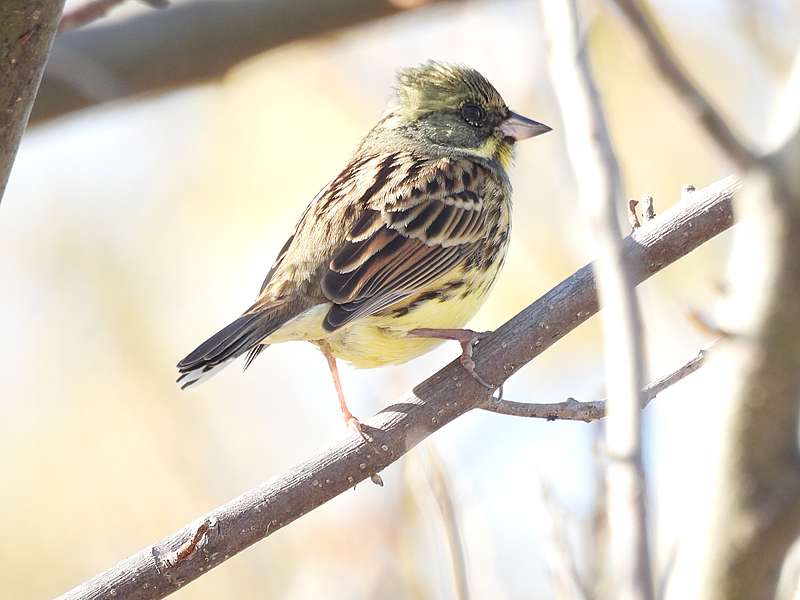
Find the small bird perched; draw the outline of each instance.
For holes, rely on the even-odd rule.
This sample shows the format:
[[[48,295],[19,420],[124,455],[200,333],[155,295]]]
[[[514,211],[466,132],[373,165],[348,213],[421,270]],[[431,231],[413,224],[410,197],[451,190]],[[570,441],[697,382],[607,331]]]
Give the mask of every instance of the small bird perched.
[[[510,111],[500,94],[479,72],[465,66],[432,62],[399,71],[395,98],[373,129],[365,136],[345,169],[313,198],[267,274],[255,303],[234,321],[209,338],[177,364],[182,389],[209,378],[240,355],[248,353],[245,368],[270,344],[303,339],[318,346],[328,361],[345,421],[361,432],[360,425],[346,406],[336,362],[337,357],[362,368],[403,363],[424,353],[448,338],[462,345],[461,363],[477,380],[491,388],[475,371],[471,357],[472,347],[479,334],[461,328],[479,309],[504,262],[510,230],[511,188],[507,173],[515,142],[551,131],[547,126]]]

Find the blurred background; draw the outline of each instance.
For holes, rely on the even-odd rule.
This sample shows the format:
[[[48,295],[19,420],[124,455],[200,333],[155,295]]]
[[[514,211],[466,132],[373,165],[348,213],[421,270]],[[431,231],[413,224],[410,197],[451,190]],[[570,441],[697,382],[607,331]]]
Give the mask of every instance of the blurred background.
[[[390,95],[396,69],[432,58],[469,64],[489,77],[514,110],[553,126],[555,132],[519,146],[512,178],[515,189],[514,234],[505,268],[472,329],[494,329],[591,258],[560,131],[561,119],[548,79],[536,0],[493,0],[435,3],[395,0],[397,14],[285,44],[246,59],[217,79],[75,111],[35,115],[16,160],[0,217],[0,331],[0,466],[3,476],[0,510],[6,517],[0,543],[0,580],[8,598],[52,598],[345,435],[325,360],[310,343],[269,347],[245,374],[233,366],[200,387],[182,393],[174,383],[176,360],[247,307],[307,201],[344,165],[356,144],[377,119]],[[598,425],[518,419],[477,411],[460,418],[383,473],[384,488],[364,482],[176,593],[176,598],[455,598],[450,554],[435,487],[446,480],[465,560],[468,586],[473,598],[556,598],[553,522],[560,522],[580,570],[588,580],[599,562],[591,542],[595,511]],[[677,202],[683,183],[703,187],[733,171],[655,75],[610,4],[586,3],[588,43],[630,197],[654,195],[657,211]],[[652,0],[652,6],[683,63],[736,126],[753,140],[760,140],[800,31],[800,7],[791,0]],[[716,411],[713,384],[700,372],[665,392],[645,412],[650,515],[658,565],[665,569],[679,553],[692,505],[706,490],[707,419]],[[708,341],[687,319],[689,310],[713,307],[727,252],[723,235],[641,286],[651,379],[680,365]],[[505,397],[520,401],[594,400],[603,397],[600,327],[596,317],[525,368],[506,385]],[[353,413],[367,418],[457,355],[457,346],[446,345],[408,365],[365,371],[343,367],[343,381]],[[100,99],[109,76],[85,49],[55,64],[49,85],[74,79]],[[72,37],[137,18],[154,9],[131,1]]]

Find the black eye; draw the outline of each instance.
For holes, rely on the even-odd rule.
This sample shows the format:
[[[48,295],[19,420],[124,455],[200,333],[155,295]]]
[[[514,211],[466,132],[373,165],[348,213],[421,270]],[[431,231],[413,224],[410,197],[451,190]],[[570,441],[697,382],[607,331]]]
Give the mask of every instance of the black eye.
[[[475,104],[467,103],[462,106],[461,111],[462,118],[468,123],[476,127],[481,125],[485,117],[485,110],[480,106]]]

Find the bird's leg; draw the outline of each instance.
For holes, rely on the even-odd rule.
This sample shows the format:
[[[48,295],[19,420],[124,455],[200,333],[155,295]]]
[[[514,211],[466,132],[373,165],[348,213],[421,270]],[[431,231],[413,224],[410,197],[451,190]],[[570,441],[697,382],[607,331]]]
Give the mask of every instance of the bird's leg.
[[[473,348],[474,344],[491,332],[478,332],[468,329],[446,329],[424,328],[418,328],[409,331],[407,335],[418,337],[432,338],[456,341],[460,343],[462,350],[460,361],[465,370],[477,381],[490,390],[494,390],[495,387],[483,379],[475,370],[475,364],[472,358]]]
[[[342,414],[346,425],[355,431],[363,438],[368,441],[360,422],[350,411],[347,406],[343,390],[340,379],[336,360],[332,353],[329,345],[324,341],[320,343],[320,348],[326,359],[331,373],[336,390]]]

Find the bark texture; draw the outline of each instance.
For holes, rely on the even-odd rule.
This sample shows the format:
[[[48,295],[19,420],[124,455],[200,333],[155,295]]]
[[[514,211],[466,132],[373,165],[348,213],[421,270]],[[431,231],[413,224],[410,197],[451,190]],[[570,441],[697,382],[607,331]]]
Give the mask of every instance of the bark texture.
[[[22,135],[27,125],[32,106],[37,93],[46,61],[56,32],[65,0],[3,0],[0,4],[0,201],[3,196]]]

